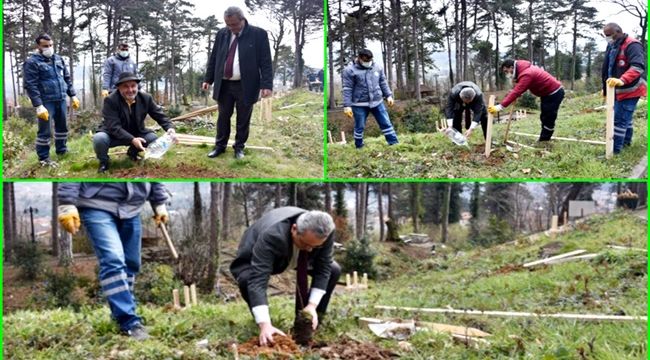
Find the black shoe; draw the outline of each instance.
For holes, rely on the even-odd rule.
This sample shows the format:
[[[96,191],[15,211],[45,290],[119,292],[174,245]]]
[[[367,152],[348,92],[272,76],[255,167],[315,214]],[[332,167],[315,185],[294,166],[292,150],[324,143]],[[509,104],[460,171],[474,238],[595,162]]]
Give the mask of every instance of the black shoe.
[[[108,161],[104,162],[100,162],[98,170],[98,173],[104,173],[109,170],[109,165]]]
[[[235,150],[235,154],[234,155],[235,159],[240,160],[244,158],[245,157],[244,152],[243,150]]]
[[[214,158],[217,157],[222,154],[226,152],[225,148],[220,148],[216,147],[211,151],[209,152],[207,156],[210,158]]]

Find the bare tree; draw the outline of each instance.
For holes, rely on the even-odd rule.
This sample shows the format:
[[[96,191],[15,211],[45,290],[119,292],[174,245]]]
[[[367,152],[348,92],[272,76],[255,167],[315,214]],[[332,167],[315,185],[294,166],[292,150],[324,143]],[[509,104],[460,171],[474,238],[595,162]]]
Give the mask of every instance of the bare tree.
[[[51,204],[52,208],[51,225],[51,241],[53,257],[58,255],[59,240],[58,217],[58,182],[52,182],[52,191]]]
[[[445,190],[443,199],[441,219],[441,242],[446,243],[448,239],[449,212],[450,208],[451,190],[452,185],[451,182],[448,182],[445,187]]]
[[[610,0],[609,2],[619,6],[623,9],[618,14],[625,12],[633,16],[638,19],[638,24],[641,29],[639,40],[643,46],[645,51],[647,48],[647,41],[646,41],[648,22],[648,6],[647,1],[643,0]]]
[[[222,210],[221,211],[221,233],[220,237],[221,241],[228,241],[230,234],[230,201],[232,189],[232,183],[226,181],[223,185],[223,190],[221,206]]]
[[[377,199],[378,209],[379,226],[380,232],[379,241],[384,241],[385,228],[384,221],[383,198],[383,183],[377,183],[375,186]]]

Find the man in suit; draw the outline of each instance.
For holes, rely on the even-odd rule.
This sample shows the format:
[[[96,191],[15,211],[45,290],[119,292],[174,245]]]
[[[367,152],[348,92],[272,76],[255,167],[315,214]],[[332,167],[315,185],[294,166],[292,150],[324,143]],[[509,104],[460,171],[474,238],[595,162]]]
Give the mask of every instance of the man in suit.
[[[295,207],[281,207],[268,212],[246,230],[240,243],[236,259],[231,263],[230,271],[237,280],[242,296],[247,303],[260,329],[259,339],[261,346],[273,341],[273,334],[286,335],[271,325],[266,292],[270,275],[281,273],[289,269],[297,268],[296,315],[301,309],[312,315],[312,325],[315,330],[319,320],[326,311],[331,296],[340,275],[340,267],[332,258],[334,241],[333,236],[335,225],[330,215],[320,211],[310,211]],[[313,276],[310,292],[307,286],[307,275]]]
[[[153,131],[145,127],[145,119],[147,115],[154,119],[164,130],[173,135],[175,131],[170,120],[162,111],[161,107],[155,103],[152,96],[144,92],[138,90],[138,84],[141,80],[131,72],[123,72],[116,83],[117,91],[112,92],[104,101],[102,112],[103,122],[99,130],[93,137],[93,144],[96,155],[100,163],[98,173],[106,172],[109,168],[109,159],[108,152],[109,148],[117,146],[129,146],[127,153],[133,161],[137,161],[139,151],[144,151],[146,147],[158,138]]]
[[[139,272],[141,263],[141,235],[142,229],[140,215],[146,201],[149,201],[154,211],[154,222],[159,223],[166,223],[169,217],[165,204],[168,198],[164,185],[157,183],[131,182],[116,182],[106,183],[90,182],[88,183],[63,183],[59,186],[58,197],[59,202],[58,213],[58,220],[66,231],[74,235],[83,224],[95,251],[99,265],[99,281],[103,294],[108,302],[112,317],[118,324],[122,332],[136,340],[142,341],[149,338],[148,332],[142,324],[142,320],[136,313],[136,301],[134,291],[135,276]]]
[[[250,25],[245,18],[241,9],[237,7],[230,7],[225,11],[224,18],[226,26],[216,34],[213,48],[208,61],[205,79],[202,85],[202,90],[208,90],[210,85],[214,85],[213,92],[213,98],[218,102],[219,110],[215,147],[207,156],[213,158],[224,153],[227,147],[231,128],[230,120],[234,109],[237,110],[235,142],[233,146],[235,153],[235,158],[240,159],[244,158],[244,147],[249,135],[250,122],[253,106],[257,101],[260,95],[260,88],[262,97],[268,97],[272,95],[273,76],[272,71],[272,61],[267,32],[263,29]]]

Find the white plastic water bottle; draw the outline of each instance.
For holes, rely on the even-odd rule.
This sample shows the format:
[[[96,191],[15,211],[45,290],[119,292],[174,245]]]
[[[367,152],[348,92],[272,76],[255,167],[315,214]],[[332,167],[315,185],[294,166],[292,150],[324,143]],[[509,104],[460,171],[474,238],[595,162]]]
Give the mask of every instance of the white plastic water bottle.
[[[155,159],[159,159],[170,149],[174,142],[174,138],[170,134],[166,134],[158,138],[146,148],[144,158],[146,159],[151,158]]]
[[[448,127],[445,131],[445,135],[451,139],[456,145],[463,146],[468,146],[467,139],[464,135],[452,127]]]

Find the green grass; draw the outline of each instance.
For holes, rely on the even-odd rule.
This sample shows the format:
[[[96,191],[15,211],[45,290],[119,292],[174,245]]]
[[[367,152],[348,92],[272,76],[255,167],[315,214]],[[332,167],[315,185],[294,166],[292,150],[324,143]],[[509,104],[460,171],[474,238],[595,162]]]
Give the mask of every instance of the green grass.
[[[96,172],[98,165],[92,146],[90,134],[73,133],[68,142],[69,154],[61,158],[56,156],[51,148],[52,158],[60,164],[58,168],[41,168],[33,147],[36,125],[26,126],[23,119],[14,119],[6,124],[3,130],[23,139],[22,143],[15,141],[16,146],[23,146],[8,159],[5,151],[4,175],[8,178],[94,178],[98,177],[119,178],[321,178],[323,173],[322,128],[323,115],[321,95],[305,91],[293,91],[282,97],[273,101],[273,121],[262,124],[259,115],[259,106],[255,107],[252,117],[250,135],[247,145],[272,147],[274,151],[246,149],[244,160],[236,160],[230,146],[225,154],[215,159],[206,158],[207,153],[212,149],[213,143],[199,146],[175,146],[161,159],[134,163],[124,154],[111,155],[111,170],[100,177]],[[209,127],[193,127],[189,123],[176,122],[179,132],[211,137],[215,135],[216,112]],[[282,110],[278,108],[295,103],[302,104],[311,102],[306,106]],[[233,114],[231,140],[235,135],[235,116]],[[158,125],[149,118],[146,122],[151,129]],[[127,147],[118,147],[110,151],[125,151]],[[163,130],[157,130],[159,136]]]
[[[633,145],[609,160],[605,159],[605,146],[554,140],[550,144],[534,149],[521,148],[509,152],[502,143],[505,135],[506,123],[494,124],[492,153],[489,159],[484,156],[484,141],[480,129],[476,129],[470,140],[469,147],[457,147],[441,133],[398,133],[399,144],[388,147],[383,137],[365,137],[366,147],[356,151],[352,142],[345,145],[330,144],[328,148],[328,175],[333,178],[624,178],[631,177],[632,170],[647,153],[647,121],[646,102],[641,100],[635,113]],[[600,96],[591,95],[564,100],[556,124],[555,136],[605,141],[605,112],[588,112],[601,104]],[[540,132],[539,111],[513,123],[510,131],[536,134]],[[537,148],[536,138],[521,137],[511,133],[508,139]],[[374,122],[370,116],[368,123]]]
[[[464,252],[448,252],[429,259],[415,261],[388,249],[397,245],[378,244],[382,258],[390,258],[394,266],[384,269],[393,273],[386,280],[372,283],[370,290],[335,295],[325,324],[317,334],[317,340],[335,342],[343,336],[376,343],[399,352],[403,359],[580,359],[581,352],[588,359],[645,359],[647,355],[647,331],[645,322],[580,322],[572,320],[452,316],[436,314],[415,314],[403,312],[384,312],[373,309],[374,305],[469,308],[486,310],[647,315],[647,261],[645,253],[608,251],[596,259],[504,273],[496,273],[499,268],[538,259],[539,248],[551,241],[562,242],[562,252],[580,248],[601,253],[608,243],[646,248],[646,222],[630,213],[618,212],[609,215],[594,216],[577,230],[559,235],[553,240],[545,236],[533,243],[522,242],[518,245],[504,245]],[[207,303],[204,295],[200,306],[176,313],[161,307],[139,306],[154,338],[139,344],[119,335],[106,307],[86,308],[76,313],[66,309],[49,311],[21,311],[4,315],[4,356],[9,359],[86,359],[90,358],[123,359],[232,359],[226,344],[233,341],[243,342],[258,333],[247,309],[241,301],[224,304]],[[358,316],[416,318],[422,320],[477,327],[492,334],[489,344],[477,348],[456,343],[446,334],[421,332],[409,339],[416,349],[408,353],[398,350],[397,341],[377,339],[367,328],[357,325]],[[293,324],[293,299],[286,296],[271,298],[271,315],[277,328],[288,330]],[[196,349],[195,342],[207,338],[210,344],[207,350]],[[306,354],[304,359],[318,359],[316,355]]]

